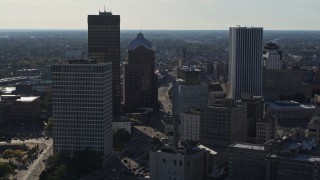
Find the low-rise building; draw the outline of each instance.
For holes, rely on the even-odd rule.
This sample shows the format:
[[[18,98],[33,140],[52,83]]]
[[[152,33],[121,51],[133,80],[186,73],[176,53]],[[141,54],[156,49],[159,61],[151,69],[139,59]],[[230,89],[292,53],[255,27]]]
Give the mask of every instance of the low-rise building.
[[[275,138],[277,134],[277,118],[275,117],[267,117],[258,120],[256,126],[256,140],[255,140],[257,144],[263,144],[266,142]]]
[[[309,138],[297,137],[279,137],[266,143],[265,142],[265,147],[268,153],[269,153],[266,157],[266,164],[267,180],[303,180],[320,180],[320,155],[313,138]]]
[[[30,121],[37,117],[40,113],[40,100],[38,96],[23,97],[18,95],[1,95],[0,103],[2,119],[8,120],[19,121]]]
[[[150,152],[149,165],[150,163],[150,175],[152,180],[207,180],[209,177],[209,152],[205,150],[197,148],[190,149],[182,148],[174,148],[169,146],[165,146],[160,149],[156,150]]]
[[[263,145],[243,143],[236,143],[229,146],[229,179],[244,180],[276,180],[318,180],[320,177],[320,153],[313,138],[309,138],[298,136],[280,136],[267,142]]]
[[[112,128],[113,132],[116,132],[120,129],[125,129],[130,135],[131,133],[131,123],[133,122],[129,121],[113,121],[112,124]]]
[[[264,159],[265,159],[266,153],[263,145],[254,144],[246,143],[235,143],[229,146],[229,179],[232,180],[261,180],[266,179],[266,163]]]
[[[212,146],[224,146],[226,147],[231,144],[237,142],[245,142],[247,137],[246,129],[247,127],[247,109],[246,104],[242,103],[237,103],[232,99],[227,99],[220,102],[220,103],[216,102],[216,104],[210,105],[202,109],[200,115],[200,142],[205,145]]]
[[[293,101],[277,101],[273,102],[265,102],[266,106],[265,110],[266,112],[266,116],[273,116],[277,117],[279,125],[286,127],[307,127],[307,125],[310,120],[310,118],[314,116],[315,110],[315,106],[313,105],[306,105]]]

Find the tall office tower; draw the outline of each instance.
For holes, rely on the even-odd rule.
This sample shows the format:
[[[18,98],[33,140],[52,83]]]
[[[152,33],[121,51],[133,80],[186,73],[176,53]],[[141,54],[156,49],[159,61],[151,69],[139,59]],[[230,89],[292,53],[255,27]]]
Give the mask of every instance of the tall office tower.
[[[106,158],[111,154],[112,150],[112,67],[112,63],[101,63],[97,64],[93,61],[83,60],[74,60],[69,62],[69,64],[62,64],[52,65],[53,99],[53,118],[54,122],[53,135],[54,145],[53,143],[54,152],[60,154],[65,154],[72,156],[76,154],[80,151],[87,150],[95,151]]]
[[[263,65],[265,69],[282,69],[282,51],[279,51],[279,47],[277,43],[271,42],[269,43],[268,43],[264,46],[263,57]]]
[[[125,66],[124,94],[125,112],[129,113],[138,112],[143,108],[147,108],[157,112],[158,108],[158,98],[157,77],[154,71],[155,60],[154,49],[149,41],[145,39],[142,33],[137,34],[137,38],[130,42],[128,50],[128,60]]]
[[[210,146],[227,146],[235,142],[245,142],[247,135],[246,131],[247,125],[247,109],[246,104],[242,103],[237,103],[232,99],[225,99],[220,102],[217,102],[202,109],[200,115],[200,143]]]
[[[105,12],[99,12],[99,15],[88,15],[88,55],[89,59],[95,60],[98,62],[112,62],[112,71],[113,101],[113,114],[116,116],[120,114],[121,110],[121,98],[120,75],[120,15],[112,15],[112,13],[104,11]]]
[[[229,32],[229,86],[228,97],[233,98],[237,100],[241,98],[241,94],[245,93],[247,94],[251,94],[255,96],[262,96],[262,66],[263,68],[262,59],[262,50],[263,28],[257,27],[230,27]]]

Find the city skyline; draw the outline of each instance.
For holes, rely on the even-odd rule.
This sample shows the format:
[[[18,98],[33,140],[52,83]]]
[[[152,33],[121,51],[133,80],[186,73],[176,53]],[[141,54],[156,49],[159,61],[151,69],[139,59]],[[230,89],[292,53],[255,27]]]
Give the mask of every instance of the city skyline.
[[[114,0],[97,0],[93,3],[88,0],[79,1],[71,0],[64,1],[60,0],[55,1],[43,0],[30,0],[26,1],[18,0],[0,0],[1,5],[0,10],[0,21],[2,29],[86,29],[87,14],[92,15],[104,10],[104,3],[106,6],[106,10],[111,11],[116,15],[121,15],[121,29],[165,30],[222,30],[239,24],[243,26],[260,26],[267,30],[320,30],[320,24],[314,23],[320,21],[320,13],[318,9],[320,2],[316,0],[283,0],[279,1],[235,0],[224,1],[222,0],[192,0],[188,1],[176,0],[122,0],[118,1]]]

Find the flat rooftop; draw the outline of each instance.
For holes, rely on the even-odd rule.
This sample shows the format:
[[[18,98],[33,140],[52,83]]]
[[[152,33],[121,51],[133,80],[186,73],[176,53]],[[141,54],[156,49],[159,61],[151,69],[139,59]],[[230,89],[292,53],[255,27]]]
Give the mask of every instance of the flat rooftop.
[[[39,98],[38,96],[33,96],[31,97],[22,97],[19,99],[17,99],[17,101],[24,102],[31,102]]]
[[[320,157],[309,155],[301,154],[299,154],[297,155],[292,159],[304,161],[315,162],[320,162]]]
[[[310,155],[302,154],[298,154],[293,157],[289,157],[279,156],[272,154],[270,155],[266,155],[269,157],[276,158],[280,158],[289,159],[301,161],[310,162],[318,162],[319,164],[320,160],[320,157],[318,156]]]
[[[263,145],[256,144],[244,143],[234,143],[233,145],[232,143],[229,147],[244,149],[248,149],[253,150],[263,151],[265,150]]]
[[[269,108],[282,110],[293,109],[314,109],[315,107],[315,105],[311,105],[301,104],[297,102],[293,101],[277,101],[273,102],[265,102],[266,106],[269,106]]]
[[[194,148],[195,149],[203,149],[210,152],[210,154],[214,155],[218,154],[218,152],[212,149],[201,144]]]
[[[191,67],[186,66],[182,66],[177,68],[184,71],[192,71],[199,72],[202,70],[200,70],[194,66],[189,66]]]
[[[22,97],[15,95],[1,95],[0,101],[11,101],[26,102],[32,102],[40,98],[39,97],[39,96]]]
[[[156,152],[161,153],[159,152],[166,153],[175,154],[190,155],[198,153],[204,150],[196,148],[190,148],[190,149],[182,147],[178,148],[175,148],[171,146],[164,146],[159,149],[153,152]]]
[[[187,114],[196,115],[200,115],[200,109],[190,109],[190,110],[183,113],[181,114]]]

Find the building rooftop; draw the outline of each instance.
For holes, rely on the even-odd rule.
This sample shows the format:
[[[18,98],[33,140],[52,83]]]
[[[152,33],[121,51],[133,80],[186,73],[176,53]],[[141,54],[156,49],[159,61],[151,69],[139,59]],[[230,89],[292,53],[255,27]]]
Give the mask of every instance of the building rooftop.
[[[315,107],[315,105],[300,104],[300,103],[293,101],[276,101],[274,102],[268,102],[264,103],[270,108],[275,109],[314,109]]]
[[[39,98],[38,96],[34,96],[32,97],[19,97],[21,98],[16,100],[18,101],[23,102],[32,102]]]
[[[200,109],[191,109],[187,111],[181,114],[187,114],[196,115],[200,115]]]
[[[175,148],[171,146],[164,146],[162,147],[161,148],[156,150],[155,152],[159,152],[159,153],[161,152],[175,154],[190,155],[195,154],[204,150],[197,148],[185,148],[183,147]]]
[[[22,97],[18,95],[1,95],[0,101],[11,101],[26,102],[32,102],[40,98],[38,97],[40,96],[38,96]]]
[[[187,66],[180,66],[182,67],[178,67],[178,69],[184,71],[188,71],[193,72],[191,71],[200,72],[202,71],[200,70],[194,66],[189,66],[191,67]]]
[[[68,60],[68,63],[71,64],[96,64],[96,61],[95,60],[81,59],[75,59],[71,60]]]
[[[256,144],[244,143],[234,143],[233,145],[232,143],[229,147],[244,149],[249,149],[253,150],[264,151],[265,149],[263,145]]]
[[[4,87],[1,89],[2,93],[6,94],[10,94],[17,89],[15,88],[17,87]]]
[[[140,32],[139,34],[138,32],[136,39],[132,40],[129,44],[128,50],[133,50],[140,46],[142,46],[150,50],[154,50],[154,48],[151,43],[152,42],[148,41],[145,37],[144,39],[144,35]]]
[[[278,50],[279,49],[279,45],[277,43],[273,42],[268,42],[265,46],[264,44],[264,49],[267,50]]]
[[[197,146],[193,149],[200,149],[198,150],[203,149],[210,152],[211,155],[215,155],[219,153],[218,152],[208,147],[201,144]]]
[[[319,157],[312,155],[299,154],[294,157],[293,158],[293,159],[298,160],[305,161],[316,162],[320,162],[320,157]]]
[[[318,156],[310,155],[302,154],[298,154],[292,157],[282,156],[280,156],[280,157],[274,154],[270,154],[266,156],[269,156],[267,157],[278,158],[288,158],[294,160],[302,161],[313,162],[320,162],[320,157]]]
[[[308,123],[311,124],[309,123],[316,124],[320,125],[320,117],[318,116],[314,116],[315,117],[312,117],[310,122]]]

